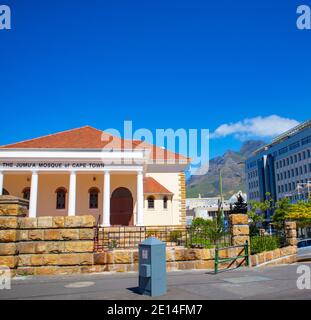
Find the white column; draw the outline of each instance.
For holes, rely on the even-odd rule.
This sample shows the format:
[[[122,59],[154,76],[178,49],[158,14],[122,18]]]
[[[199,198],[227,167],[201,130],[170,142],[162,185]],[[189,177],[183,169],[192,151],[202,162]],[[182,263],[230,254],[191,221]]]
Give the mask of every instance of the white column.
[[[0,171],[0,196],[3,195],[3,187],[4,175],[2,171]]]
[[[137,174],[137,214],[136,225],[139,226],[143,226],[144,224],[144,201],[143,181],[143,172],[139,171]]]
[[[109,171],[105,171],[104,176],[104,186],[103,205],[103,209],[104,207],[103,214],[103,226],[110,226],[110,173]]]
[[[75,216],[76,210],[76,172],[72,171],[70,174],[70,178],[69,193],[69,197],[68,202],[69,200],[68,209],[68,216]]]
[[[38,174],[35,170],[33,173],[32,171],[31,186],[30,193],[29,212],[29,217],[35,218],[37,215],[37,207],[38,189]]]

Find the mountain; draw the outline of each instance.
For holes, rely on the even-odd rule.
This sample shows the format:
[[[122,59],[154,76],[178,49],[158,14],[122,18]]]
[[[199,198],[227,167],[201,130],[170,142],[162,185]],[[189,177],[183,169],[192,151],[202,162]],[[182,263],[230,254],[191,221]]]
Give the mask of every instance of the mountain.
[[[209,169],[207,173],[202,175],[193,175],[187,182],[187,198],[198,197],[199,193],[203,197],[214,197],[219,196],[220,191],[219,188],[219,171],[222,167],[223,189],[224,198],[228,198],[240,190],[244,192],[246,191],[245,184],[245,180],[244,161],[257,149],[266,144],[265,142],[256,140],[251,140],[244,142],[239,151],[227,150],[223,156],[219,156],[210,160],[209,165]],[[207,171],[203,168],[201,169],[205,172]]]

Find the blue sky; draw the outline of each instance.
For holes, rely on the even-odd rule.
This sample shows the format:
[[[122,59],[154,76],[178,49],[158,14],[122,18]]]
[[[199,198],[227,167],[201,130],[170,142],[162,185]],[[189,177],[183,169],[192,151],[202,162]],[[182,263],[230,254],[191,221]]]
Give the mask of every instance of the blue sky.
[[[0,30],[0,106],[1,110],[0,145],[85,125],[90,125],[102,129],[110,128],[123,129],[123,120],[133,120],[134,129],[145,128],[152,130],[159,128],[208,128],[213,132],[222,125],[233,123],[226,132],[222,131],[210,143],[211,156],[221,154],[228,148],[239,149],[241,139],[250,138],[270,139],[275,132],[265,133],[265,125],[269,128],[284,127],[311,118],[311,58],[311,31],[301,31],[296,28],[296,10],[301,1],[235,1],[159,0],[155,1],[57,0],[36,1],[32,0],[2,0],[12,9],[12,30]],[[255,117],[263,117],[263,130],[252,130],[258,123]],[[311,5],[311,0],[302,2]]]

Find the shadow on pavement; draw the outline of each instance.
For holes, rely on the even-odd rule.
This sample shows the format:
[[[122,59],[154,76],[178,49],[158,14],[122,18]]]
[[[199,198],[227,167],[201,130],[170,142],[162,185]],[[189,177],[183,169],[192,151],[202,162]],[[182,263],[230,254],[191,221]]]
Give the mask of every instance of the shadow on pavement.
[[[130,288],[127,288],[127,290],[131,291],[133,293],[137,294],[142,295],[139,287],[134,287]]]

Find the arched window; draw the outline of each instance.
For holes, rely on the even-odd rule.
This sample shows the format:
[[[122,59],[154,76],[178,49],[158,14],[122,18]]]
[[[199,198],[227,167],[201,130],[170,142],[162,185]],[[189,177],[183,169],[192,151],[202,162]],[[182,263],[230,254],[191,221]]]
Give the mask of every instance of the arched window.
[[[67,192],[65,188],[61,187],[56,190],[56,209],[65,209],[66,205],[66,194]]]
[[[163,208],[166,209],[168,208],[168,198],[169,197],[165,196],[163,198]]]
[[[147,199],[148,203],[148,209],[154,209],[155,207],[155,200],[153,196],[149,196]]]
[[[22,192],[23,196],[24,199],[29,200],[30,200],[30,189],[29,187],[25,187]]]
[[[94,187],[93,187],[89,189],[89,208],[92,209],[98,209],[98,196],[99,192],[98,188]]]

